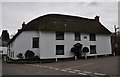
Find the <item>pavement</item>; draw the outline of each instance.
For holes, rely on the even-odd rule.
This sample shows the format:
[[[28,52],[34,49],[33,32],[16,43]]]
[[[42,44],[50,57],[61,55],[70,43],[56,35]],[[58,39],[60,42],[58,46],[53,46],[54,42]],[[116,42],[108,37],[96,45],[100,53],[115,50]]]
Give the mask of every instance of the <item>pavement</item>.
[[[61,61],[63,62],[59,61],[54,63],[50,63],[34,64],[10,64],[3,62],[3,67],[2,74],[5,75],[48,75],[46,76],[53,75],[67,75],[72,76],[72,75],[76,77],[76,76],[93,77],[119,77],[118,74],[118,56],[110,56],[108,57],[96,58],[92,58],[85,60],[85,59],[69,61]]]

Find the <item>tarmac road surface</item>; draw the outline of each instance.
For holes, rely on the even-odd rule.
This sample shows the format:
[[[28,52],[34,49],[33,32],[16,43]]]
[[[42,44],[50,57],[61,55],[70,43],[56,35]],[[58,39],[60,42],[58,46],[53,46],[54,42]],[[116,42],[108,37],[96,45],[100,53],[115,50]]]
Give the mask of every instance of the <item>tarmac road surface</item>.
[[[40,75],[50,76],[52,75],[63,76],[61,77],[69,75],[67,76],[71,77],[69,76],[78,77],[76,76],[83,77],[81,76],[86,77],[118,77],[118,56],[110,56],[108,57],[98,58],[94,58],[85,60],[85,59],[74,61],[75,60],[71,61],[65,61],[59,62],[59,61],[54,63],[50,63],[36,64],[10,64],[3,62],[3,75],[37,75],[35,76]]]

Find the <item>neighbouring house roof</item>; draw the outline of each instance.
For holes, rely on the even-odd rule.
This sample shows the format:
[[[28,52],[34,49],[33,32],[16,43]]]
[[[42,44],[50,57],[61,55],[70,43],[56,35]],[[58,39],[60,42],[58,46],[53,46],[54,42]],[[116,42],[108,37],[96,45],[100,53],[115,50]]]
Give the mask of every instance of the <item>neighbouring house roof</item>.
[[[21,32],[22,34],[22,31],[55,31],[70,32],[74,32],[89,33],[104,34],[110,34],[112,33],[99,22],[99,19],[95,20],[97,19],[92,19],[84,18],[76,16],[65,15],[59,14],[46,14],[48,15],[41,16],[35,19],[34,19],[28,23],[26,25],[25,23],[21,30],[19,30],[15,36],[11,39],[9,43],[13,41]]]
[[[2,38],[0,36],[0,46],[2,46]]]

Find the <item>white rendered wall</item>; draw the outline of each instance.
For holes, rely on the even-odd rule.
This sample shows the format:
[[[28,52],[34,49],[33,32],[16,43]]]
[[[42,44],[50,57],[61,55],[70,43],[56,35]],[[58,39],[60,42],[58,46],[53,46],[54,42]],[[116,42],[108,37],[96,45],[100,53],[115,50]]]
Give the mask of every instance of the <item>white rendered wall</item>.
[[[89,34],[83,34],[81,35],[82,37],[81,43],[83,44],[83,47],[88,47],[90,51],[90,45],[96,45],[96,50],[97,54],[90,54],[90,52],[87,53],[87,56],[99,55],[112,54],[111,51],[111,40],[110,35],[104,35],[96,34],[96,41],[89,41]],[[87,36],[87,39],[84,39],[84,36]]]
[[[88,47],[89,49],[90,50],[90,45],[96,45],[96,50],[97,54],[90,54],[90,51],[89,52],[88,54],[87,52],[87,56],[100,55],[111,54],[111,45],[110,36],[108,35],[96,35],[96,41],[89,41],[89,34],[81,34],[81,41],[74,41],[74,33],[72,32],[65,32],[64,35],[64,40],[56,40],[56,37],[55,32],[51,32],[43,31],[41,32],[40,41],[40,55],[41,59],[54,58],[65,58],[72,57],[73,55],[70,51],[70,50],[73,46],[74,44],[79,43],[83,44],[83,47]],[[55,55],[56,53],[56,45],[64,45],[64,55]],[[87,37],[86,39],[83,37]]]
[[[35,54],[36,55],[40,56],[39,55],[39,48],[32,48],[32,43],[33,37],[39,37],[39,32],[35,31],[25,31],[23,32],[17,37],[13,43],[13,45],[11,49],[11,51],[14,51],[14,57],[11,58],[17,59],[17,55],[20,53],[23,53],[23,56],[27,50],[32,50]]]
[[[40,41],[40,55],[41,59],[54,58],[67,58],[73,56],[73,55],[70,51],[70,49],[74,43],[73,38],[73,34],[71,33],[65,33],[64,36],[64,40],[56,40],[56,37],[55,32],[49,32],[43,31],[41,32]],[[64,45],[64,55],[56,55],[56,45]]]
[[[97,49],[97,54],[100,55],[108,54],[112,54],[111,47],[111,39],[109,35],[100,35],[98,36],[97,37],[96,45]]]
[[[90,51],[87,55],[87,56],[100,55],[111,54],[111,43],[110,36],[108,35],[96,35],[96,41],[89,41],[89,34],[81,34],[81,41],[75,41],[74,38],[74,32],[65,32],[64,35],[64,40],[56,40],[56,35],[55,33],[57,32],[47,31],[25,31],[23,32],[17,37],[13,43],[13,45],[11,49],[11,51],[14,51],[14,59],[17,59],[17,54],[22,53],[24,54],[28,49],[33,51],[35,54],[36,55],[40,56],[41,59],[58,58],[66,58],[75,56],[70,52],[70,50],[73,46],[74,44],[79,43],[83,44],[83,47],[87,47],[90,48],[90,45],[96,45],[96,50],[97,54],[90,54]],[[56,55],[56,45],[64,45],[64,55]],[[39,37],[39,48],[32,48],[32,45],[33,37]],[[83,37],[87,37],[86,39]]]

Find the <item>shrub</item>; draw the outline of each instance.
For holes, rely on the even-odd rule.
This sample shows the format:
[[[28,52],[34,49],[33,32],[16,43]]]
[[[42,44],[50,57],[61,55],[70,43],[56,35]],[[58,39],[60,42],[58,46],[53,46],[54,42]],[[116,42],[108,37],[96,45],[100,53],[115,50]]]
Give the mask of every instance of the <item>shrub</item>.
[[[33,59],[36,60],[40,60],[39,56],[36,55],[36,57],[35,55]]]
[[[35,55],[35,53],[30,50],[27,50],[25,53],[25,58],[28,59],[33,59]]]
[[[83,53],[88,53],[89,51],[88,47],[85,47],[82,49]]]
[[[73,46],[70,51],[73,52],[75,52],[75,50]]]
[[[73,54],[78,56],[81,55],[82,44],[78,43],[76,43],[76,45],[75,43],[71,49],[71,52],[75,53]]]
[[[23,55],[24,54],[20,53],[16,56],[20,59],[23,59]]]

